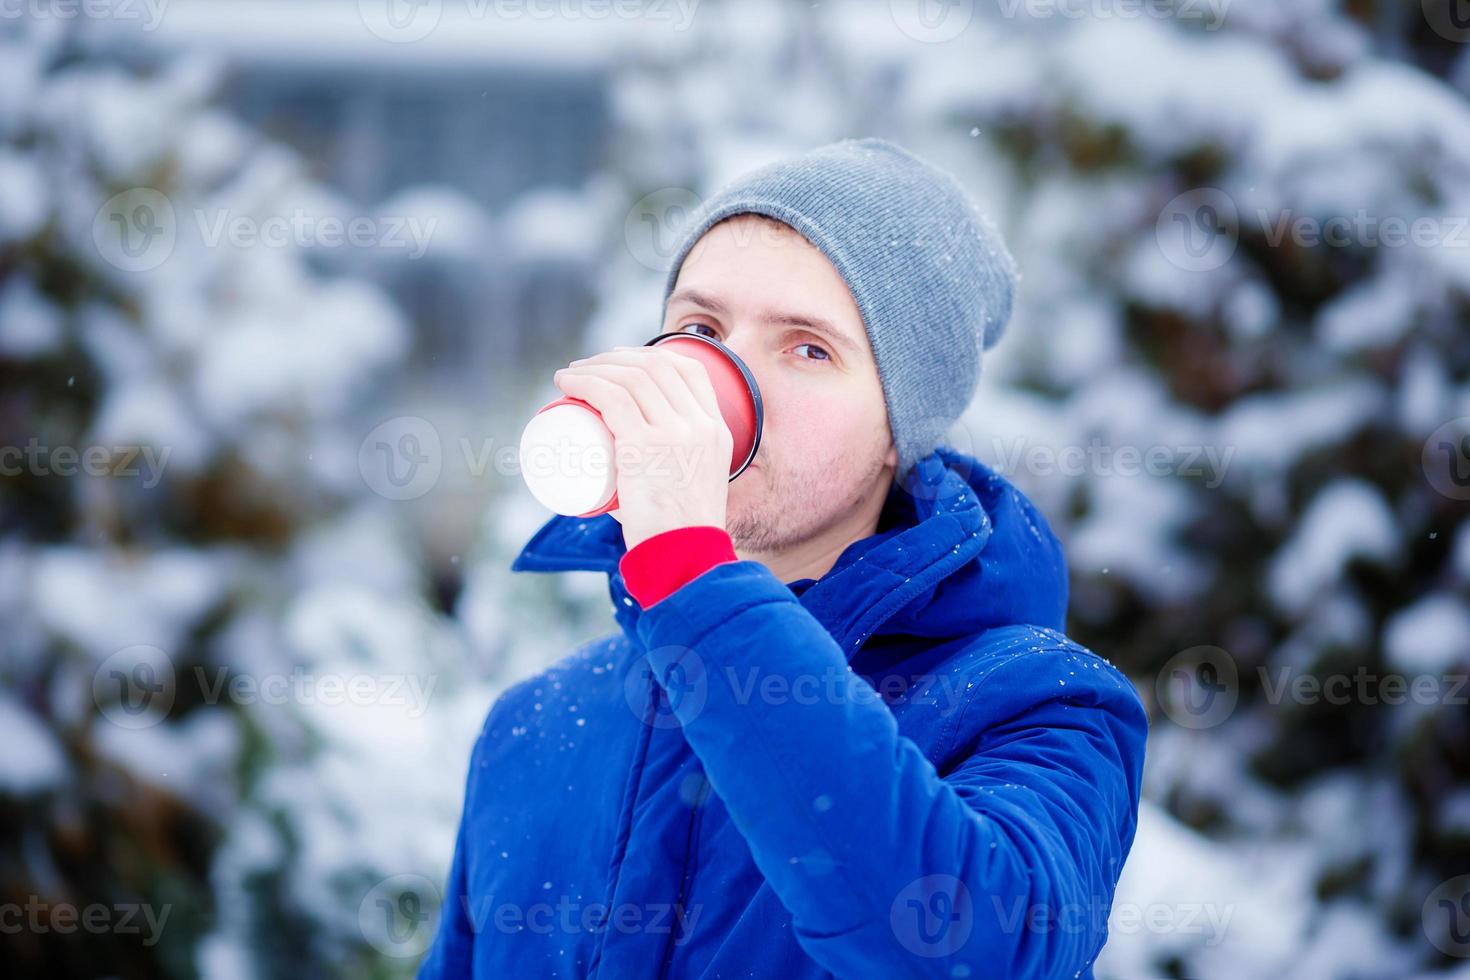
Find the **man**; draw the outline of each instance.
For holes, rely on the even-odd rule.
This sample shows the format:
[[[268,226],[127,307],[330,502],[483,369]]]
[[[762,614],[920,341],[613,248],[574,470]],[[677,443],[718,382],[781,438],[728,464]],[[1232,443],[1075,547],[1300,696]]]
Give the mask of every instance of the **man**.
[[[537,532],[511,567],[520,571],[606,570],[620,633],[590,643],[498,699],[476,744],[439,929],[421,977],[1085,977],[1104,942],[1112,893],[1134,835],[1146,723],[1136,691],[1116,669],[1063,635],[1068,585],[1060,545],[1027,499],[979,462],[938,443],[975,393],[982,353],[1005,329],[1016,279],[1010,255],[952,178],[892,143],[870,139],[836,143],[746,175],[705,204],[678,250],[665,287],[664,331],[686,330],[717,338],[744,359],[761,388],[767,420],[755,467],[728,481],[731,442],[701,364],[661,347],[623,348],[571,363],[556,383],[600,410],[627,459],[690,458],[693,468],[629,464],[618,471],[619,510],[592,520],[556,516]]]

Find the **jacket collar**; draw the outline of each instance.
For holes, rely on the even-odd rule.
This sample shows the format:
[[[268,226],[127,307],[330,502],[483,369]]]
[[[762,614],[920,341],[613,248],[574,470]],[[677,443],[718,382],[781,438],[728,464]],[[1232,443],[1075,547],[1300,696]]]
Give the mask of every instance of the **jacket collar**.
[[[946,447],[940,447],[916,463],[904,483],[891,486],[875,533],[848,546],[820,580],[804,579],[787,584],[850,656],[873,634],[894,633],[937,638],[965,635],[1016,621],[1061,629],[1068,587],[1060,545],[1028,500],[980,461]],[[557,515],[539,529],[511,564],[511,571],[550,572],[580,570],[607,572],[616,619],[633,640],[640,609],[625,589],[617,566],[626,549],[619,523],[609,515],[582,519]]]

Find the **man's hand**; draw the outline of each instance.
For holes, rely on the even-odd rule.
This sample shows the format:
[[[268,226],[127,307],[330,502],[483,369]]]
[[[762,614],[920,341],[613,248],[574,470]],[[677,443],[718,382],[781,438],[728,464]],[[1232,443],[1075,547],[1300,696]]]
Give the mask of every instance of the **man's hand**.
[[[719,410],[715,392],[702,362],[659,346],[622,347],[577,361],[556,372],[554,382],[565,394],[585,400],[598,410],[613,435],[619,508],[610,513],[622,526],[627,550],[663,531],[694,525],[725,526],[733,438]]]

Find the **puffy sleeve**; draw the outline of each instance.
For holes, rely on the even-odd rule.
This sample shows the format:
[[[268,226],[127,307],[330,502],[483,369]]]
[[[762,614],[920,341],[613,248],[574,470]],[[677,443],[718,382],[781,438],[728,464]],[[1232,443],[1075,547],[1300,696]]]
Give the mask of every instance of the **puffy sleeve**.
[[[838,975],[1072,977],[1089,966],[1105,942],[1112,895],[1135,828],[1146,725],[1144,709],[1131,683],[1110,665],[1058,634],[1052,644],[1016,643],[1013,651],[986,658],[941,754],[952,761],[943,774],[898,727],[894,715],[849,663],[827,631],[763,564],[739,560],[710,568],[643,612],[637,628],[655,677],[666,691],[687,739],[765,878],[791,914],[799,943],[820,965]],[[766,698],[746,678],[780,676],[787,691],[814,691],[815,696]]]

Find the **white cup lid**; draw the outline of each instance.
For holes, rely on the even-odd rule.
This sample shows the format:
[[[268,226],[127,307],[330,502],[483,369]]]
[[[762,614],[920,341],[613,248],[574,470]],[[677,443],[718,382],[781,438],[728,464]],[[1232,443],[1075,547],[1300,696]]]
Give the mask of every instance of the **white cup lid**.
[[[613,439],[610,431],[595,413],[579,405],[563,404],[539,412],[528,422],[520,438],[519,455],[522,476],[535,498],[555,513],[571,516],[580,515],[601,507],[611,499],[616,488]]]

